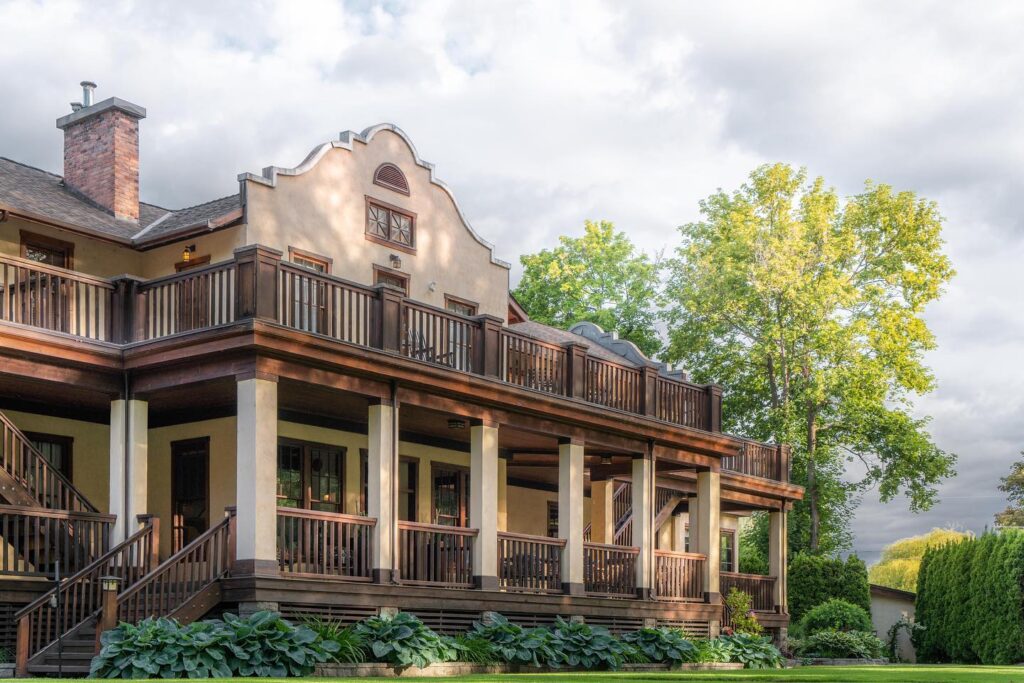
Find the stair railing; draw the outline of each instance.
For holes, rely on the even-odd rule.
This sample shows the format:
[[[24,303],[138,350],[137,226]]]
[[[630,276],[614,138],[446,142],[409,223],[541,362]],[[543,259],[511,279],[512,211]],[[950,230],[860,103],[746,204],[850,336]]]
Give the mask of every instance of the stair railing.
[[[30,661],[56,642],[58,636],[67,634],[98,614],[102,606],[102,578],[117,577],[123,586],[133,586],[158,565],[159,537],[159,519],[149,515],[140,515],[138,519],[143,528],[76,573],[61,582],[60,589],[61,608],[59,621],[56,608],[50,606],[57,598],[57,587],[45,593],[16,614],[17,626],[16,664],[19,675],[25,675]]]
[[[54,468],[31,442],[6,415],[0,412],[0,470],[1,480],[10,480],[1,483],[5,486],[23,486],[37,504],[44,508],[77,512],[98,512],[97,508],[58,470]]]

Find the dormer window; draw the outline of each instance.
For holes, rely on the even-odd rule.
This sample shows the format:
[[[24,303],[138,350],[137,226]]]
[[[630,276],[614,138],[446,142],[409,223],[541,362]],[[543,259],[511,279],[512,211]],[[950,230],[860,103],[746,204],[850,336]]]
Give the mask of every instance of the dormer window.
[[[406,177],[396,165],[389,163],[383,163],[375,172],[373,182],[378,185],[406,195],[410,195],[410,189]]]
[[[396,246],[402,250],[411,252],[415,246],[415,216],[398,208],[367,198],[367,211],[366,234],[369,240]]]

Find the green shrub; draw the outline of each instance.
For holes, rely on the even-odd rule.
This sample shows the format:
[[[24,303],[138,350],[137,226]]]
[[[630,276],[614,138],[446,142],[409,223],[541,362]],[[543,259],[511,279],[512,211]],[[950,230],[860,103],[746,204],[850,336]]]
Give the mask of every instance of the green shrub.
[[[691,662],[696,660],[698,652],[696,646],[685,638],[679,630],[667,628],[645,628],[622,636],[621,640],[639,650],[649,662],[661,663],[666,662],[676,665],[685,662]]]
[[[335,642],[338,646],[338,650],[331,656],[334,661],[345,664],[356,664],[365,662],[368,654],[366,645],[362,637],[353,626],[343,626],[340,622],[316,618],[305,620],[303,624],[319,635],[322,640]]]
[[[693,661],[699,663],[724,663],[729,661],[731,652],[729,647],[721,638],[709,640],[698,640],[694,642],[696,649],[695,659]]]
[[[101,636],[102,651],[92,661],[90,676],[96,678],[180,678],[250,676],[303,676],[312,673],[316,664],[328,661],[337,650],[337,643],[321,640],[317,634],[305,626],[296,627],[272,612],[258,612],[247,618],[226,614],[222,621],[212,620],[183,626],[170,619],[145,619],[137,625],[123,624]]]
[[[793,654],[799,657],[818,658],[850,658],[873,659],[881,658],[884,653],[885,645],[874,633],[862,631],[843,631],[832,629],[824,629],[813,633],[804,638],[791,640],[790,645]]]
[[[568,621],[558,617],[551,631],[551,646],[554,656],[545,663],[554,669],[566,666],[573,668],[593,669],[602,667],[615,670],[623,663],[625,651],[623,644],[611,635],[606,628]]]
[[[809,610],[800,621],[799,629],[801,634],[808,636],[822,630],[855,631],[870,632],[873,628],[869,614],[860,607],[838,598],[833,598]]]
[[[1024,575],[1024,530],[1006,529],[995,533],[987,533],[975,539],[966,539],[927,549],[922,559],[918,577],[915,620],[923,628],[915,629],[912,637],[919,661],[995,664],[1010,664],[1024,660]]]
[[[452,645],[425,625],[413,614],[401,612],[393,616],[382,615],[369,618],[358,623],[354,629],[366,644],[374,661],[387,663],[401,667],[416,666],[422,668],[432,663],[452,661],[456,655]]]
[[[500,661],[540,666],[556,657],[551,646],[550,632],[543,628],[525,629],[508,621],[504,616],[494,613],[491,617],[490,623],[486,625],[475,621],[469,635],[477,636],[489,642],[494,646]]]
[[[789,606],[791,619],[794,623],[799,621],[810,609],[833,598],[839,598],[870,611],[870,592],[866,565],[854,555],[849,556],[846,561],[800,553],[795,556],[790,563],[787,581]]]
[[[488,640],[480,636],[472,634],[463,634],[453,638],[444,638],[456,655],[452,661],[467,662],[477,664],[492,664],[499,663],[501,659],[495,646]]]
[[[757,620],[753,613],[753,599],[751,595],[732,586],[726,598],[725,605],[730,617],[733,632],[758,636],[762,634],[763,628]]]
[[[729,636],[722,636],[718,640],[729,655],[726,661],[742,663],[745,669],[767,669],[782,668],[784,660],[780,652],[771,642],[771,638],[739,633]]]

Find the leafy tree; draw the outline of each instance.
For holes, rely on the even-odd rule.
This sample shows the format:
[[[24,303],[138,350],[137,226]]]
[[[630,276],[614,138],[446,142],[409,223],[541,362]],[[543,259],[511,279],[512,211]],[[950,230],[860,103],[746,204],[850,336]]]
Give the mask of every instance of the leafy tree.
[[[650,357],[663,346],[656,327],[660,262],[637,250],[625,233],[616,230],[611,222],[602,221],[598,223],[587,220],[582,237],[559,237],[559,247],[521,256],[520,260],[525,269],[522,278],[513,294],[534,321],[566,329],[579,321],[591,321],[608,331],[616,331],[620,338],[631,341]]]
[[[938,482],[952,474],[955,456],[938,449],[926,431],[927,421],[910,414],[912,397],[932,390],[935,382],[922,357],[936,343],[922,316],[925,306],[939,297],[954,271],[942,250],[942,219],[935,204],[909,192],[868,181],[862,192],[843,201],[820,177],[808,183],[805,171],[778,163],[755,169],[748,182],[732,193],[719,191],[701,203],[703,220],[680,227],[683,243],[668,264],[667,313],[669,344],[665,360],[683,361],[698,381],[714,381],[728,387],[724,417],[727,428],[760,439],[794,443],[794,480],[806,486],[806,500],[797,508],[790,525],[792,551],[833,552],[848,543],[847,519],[861,491],[876,485],[883,501],[904,492],[914,512],[932,506]],[[860,461],[865,475],[849,484],[841,478],[847,462]]]
[[[1008,476],[1001,478],[999,490],[1007,494],[1009,504],[1004,510],[995,515],[996,524],[1000,527],[1024,527],[1024,460],[1014,462]]]
[[[898,540],[888,545],[883,549],[880,561],[869,569],[869,578],[871,583],[912,592],[916,591],[919,569],[922,557],[927,549],[971,537],[969,533],[948,529],[935,528],[928,533]]]

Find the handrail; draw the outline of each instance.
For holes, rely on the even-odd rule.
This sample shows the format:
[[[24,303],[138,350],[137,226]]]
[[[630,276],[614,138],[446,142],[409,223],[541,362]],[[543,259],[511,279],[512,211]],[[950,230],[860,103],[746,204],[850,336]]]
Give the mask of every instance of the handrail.
[[[276,532],[277,561],[280,571],[288,574],[332,578],[353,581],[371,581],[371,562],[373,550],[372,528],[376,526],[377,519],[338,513],[281,507],[277,507]]]
[[[0,411],[0,467],[18,483],[25,487],[44,508],[68,511],[98,513],[97,509],[73,484],[63,473],[53,467],[25,435],[4,413]],[[28,455],[27,462],[17,455],[20,453]],[[44,490],[34,490],[42,482]],[[53,505],[55,495],[58,505]]]
[[[655,556],[672,557],[676,558],[700,560],[706,559],[706,555],[701,553],[686,552],[661,549],[655,549],[654,552]]]
[[[612,550],[630,554],[639,554],[641,548],[634,546],[630,546],[611,544],[589,542],[585,542],[583,547],[604,550]]]
[[[348,288],[360,291],[371,296],[376,294],[376,288],[352,281],[338,276],[334,274],[319,272],[297,264],[282,260],[279,265],[280,269],[284,271],[298,273],[309,277],[339,285]]]
[[[29,259],[4,255],[0,255],[0,263],[6,263],[16,266],[31,269],[48,275],[52,275],[75,280],[82,283],[113,290],[114,286],[111,280],[73,270],[53,266]]]
[[[477,536],[480,530],[472,528],[444,525],[404,521],[399,521],[397,525],[399,529],[403,529],[417,531],[422,531],[442,533],[449,533],[454,535],[471,536]]]
[[[512,532],[498,531],[498,538],[505,538],[513,540],[519,540],[528,541],[541,544],[563,547],[567,544],[567,539],[561,538],[553,538],[545,536],[534,535]]]
[[[193,278],[199,275],[220,271],[228,267],[232,267],[236,264],[234,260],[227,260],[186,269],[179,272],[151,279],[140,281],[138,290],[143,291],[159,287],[179,281]]]
[[[356,515],[304,509],[284,507],[277,507],[277,513],[279,516],[320,519],[330,521],[334,521],[367,526],[375,526],[377,520],[374,518]]]
[[[500,587],[506,590],[545,593],[562,592],[562,561],[563,550],[567,543],[567,539],[498,531],[497,536],[498,580]]]
[[[118,515],[91,511],[74,511],[21,506],[0,504],[0,512],[18,514],[22,516],[75,521],[87,521],[115,523]]]
[[[55,642],[60,634],[66,634],[96,615],[102,608],[101,578],[112,576],[118,577],[124,586],[134,585],[155,566],[158,553],[159,531],[159,520],[154,517],[140,515],[140,521],[144,524],[142,528],[79,571],[61,582],[59,589],[64,599],[60,622],[48,614],[44,620],[41,613],[49,610],[50,599],[57,594],[57,587],[52,588],[15,614],[18,633],[17,664],[19,672],[25,672],[28,661]]]

